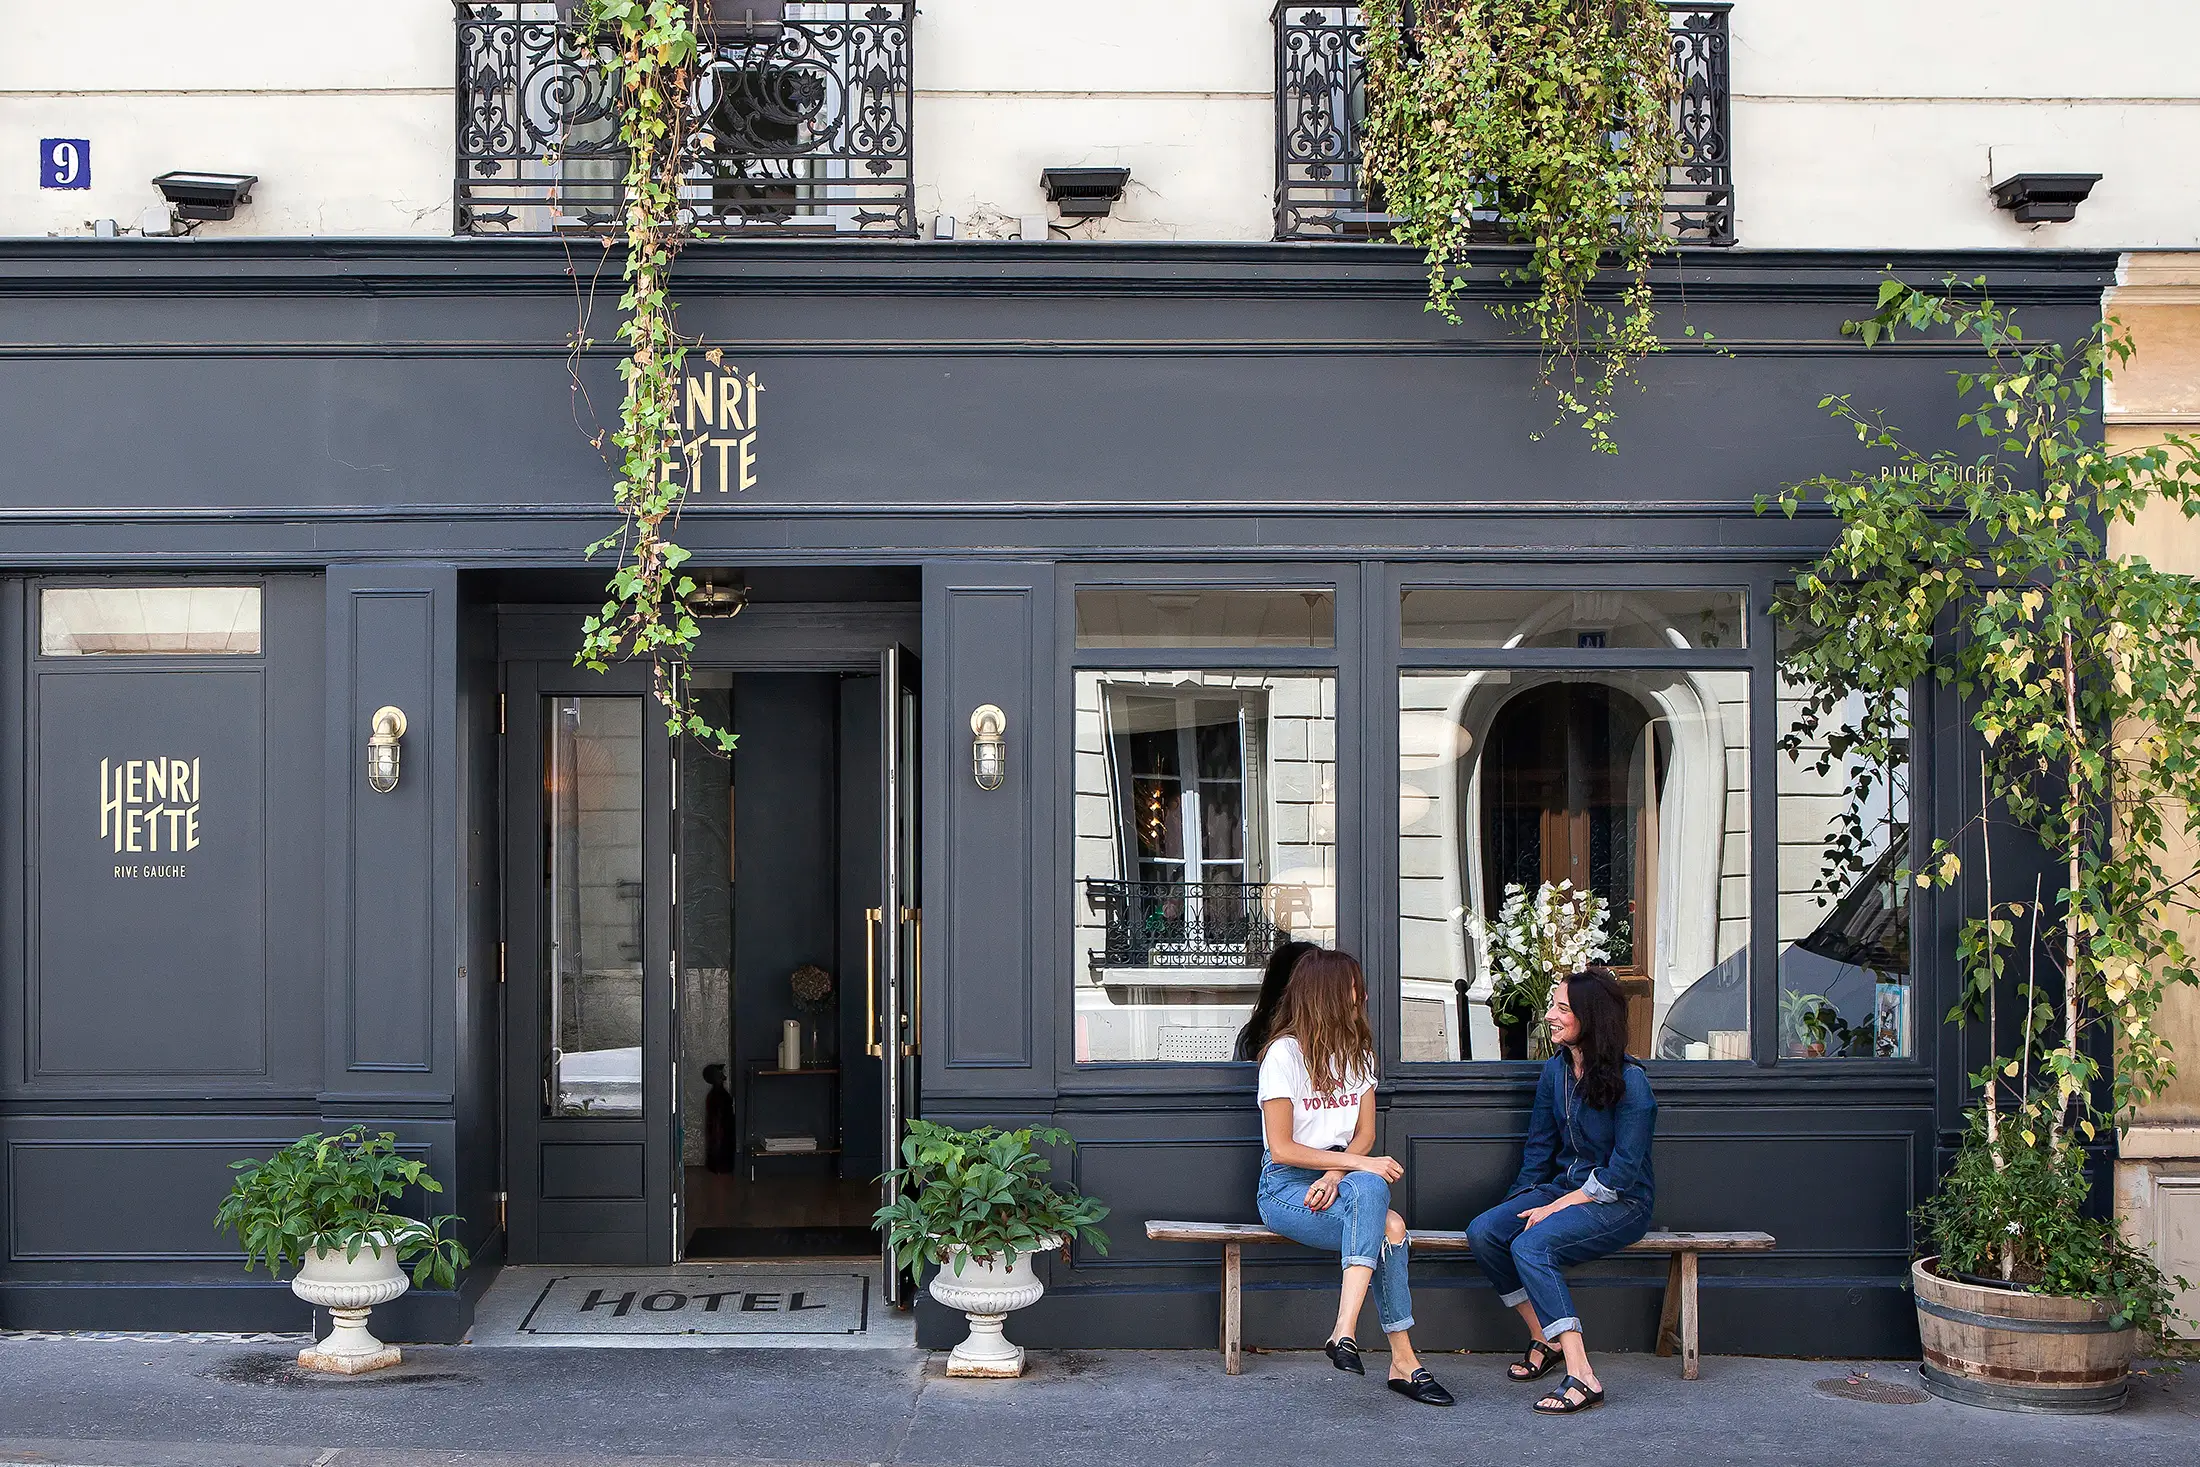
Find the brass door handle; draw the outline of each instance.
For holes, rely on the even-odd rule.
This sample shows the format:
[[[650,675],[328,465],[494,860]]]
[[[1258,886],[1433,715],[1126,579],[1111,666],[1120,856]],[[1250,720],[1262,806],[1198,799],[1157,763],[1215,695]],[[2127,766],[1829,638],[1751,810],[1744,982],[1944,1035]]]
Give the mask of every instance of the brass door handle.
[[[881,908],[866,908],[866,942],[865,957],[866,979],[866,1022],[867,1052],[873,1057],[883,1057],[884,1051],[878,1029],[876,966],[878,936],[883,917]]]
[[[913,996],[909,1014],[904,1019],[911,1038],[902,1045],[904,1055],[921,1055],[923,977],[921,908],[904,907],[902,911],[903,921],[911,925],[913,932]]]

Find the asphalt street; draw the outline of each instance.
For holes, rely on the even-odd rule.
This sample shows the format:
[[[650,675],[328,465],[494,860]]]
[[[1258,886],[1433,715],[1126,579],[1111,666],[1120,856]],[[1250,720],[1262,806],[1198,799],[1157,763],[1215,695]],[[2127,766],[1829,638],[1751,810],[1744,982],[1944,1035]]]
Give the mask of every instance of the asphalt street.
[[[1335,1371],[1319,1353],[1254,1354],[1234,1380],[1209,1352],[1035,1352],[1028,1376],[1011,1383],[948,1380],[937,1357],[906,1351],[847,1351],[411,1348],[401,1369],[353,1380],[305,1376],[282,1345],[0,1339],[0,1461],[96,1467],[750,1467],[860,1463],[960,1467],[1162,1467],[1626,1462],[1631,1467],[1702,1467],[1738,1463],[1999,1467],[2033,1461],[2070,1467],[2189,1467],[2200,1458],[2200,1380],[2152,1373],[2137,1382],[2128,1409],[2107,1417],[2043,1417],[1979,1411],[1935,1400],[1885,1404],[1828,1392],[1916,1397],[1911,1364],[1707,1358],[1700,1381],[1682,1382],[1671,1360],[1615,1355],[1602,1365],[1610,1402],[1575,1419],[1546,1420],[1528,1410],[1537,1388],[1507,1383],[1499,1355],[1429,1357],[1460,1400],[1450,1411],[1415,1405],[1383,1389],[1379,1355],[1364,1380]]]

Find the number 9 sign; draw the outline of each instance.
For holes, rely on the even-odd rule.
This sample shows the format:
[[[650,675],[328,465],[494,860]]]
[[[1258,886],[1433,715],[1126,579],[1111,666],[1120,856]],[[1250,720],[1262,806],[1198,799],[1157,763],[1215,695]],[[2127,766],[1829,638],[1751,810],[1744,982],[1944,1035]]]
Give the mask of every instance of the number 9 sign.
[[[90,145],[89,139],[48,138],[40,140],[40,188],[87,190],[91,186]]]

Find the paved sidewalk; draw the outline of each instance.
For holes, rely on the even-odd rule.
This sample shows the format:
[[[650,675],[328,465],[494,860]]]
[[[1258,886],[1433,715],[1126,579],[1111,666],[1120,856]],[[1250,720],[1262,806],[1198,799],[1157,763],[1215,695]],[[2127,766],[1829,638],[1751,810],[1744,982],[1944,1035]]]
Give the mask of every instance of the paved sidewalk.
[[[2127,1410],[2109,1417],[2057,1418],[1982,1412],[1941,1402],[1879,1405],[1825,1395],[1818,1383],[1849,1379],[1850,1363],[1707,1358],[1700,1382],[1681,1382],[1670,1360],[1610,1356],[1602,1367],[1611,1402],[1576,1420],[1542,1420],[1527,1409],[1536,1389],[1505,1382],[1499,1356],[1432,1356],[1430,1366],[1461,1398],[1452,1411],[1417,1406],[1383,1390],[1378,1355],[1366,1380],[1342,1375],[1316,1353],[1256,1354],[1234,1381],[1208,1352],[1035,1352],[1032,1372],[1018,1383],[948,1381],[937,1357],[902,1351],[495,1350],[461,1346],[412,1348],[402,1369],[354,1381],[303,1376],[279,1345],[24,1339],[0,1341],[0,1461],[122,1467],[762,1467],[766,1464],[922,1464],[926,1467],[1292,1467],[1611,1462],[1630,1467],[1707,1467],[1727,1463],[1992,1467],[2037,1462],[2064,1467],[2189,1467],[2200,1458],[2200,1377],[2142,1379]],[[1914,1368],[1893,1361],[1860,1367],[1876,1383],[1914,1386]]]

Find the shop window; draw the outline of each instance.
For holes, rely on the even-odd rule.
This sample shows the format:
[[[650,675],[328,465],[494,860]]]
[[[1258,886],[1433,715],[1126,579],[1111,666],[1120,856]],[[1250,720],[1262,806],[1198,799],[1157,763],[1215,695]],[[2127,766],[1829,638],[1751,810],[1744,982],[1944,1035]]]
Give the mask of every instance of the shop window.
[[[1143,587],[1081,590],[1076,595],[1076,646],[1087,649],[1273,647],[1330,648],[1335,644],[1335,595],[1328,590],[1196,589]]]
[[[1859,695],[1831,698],[1812,685],[1781,681],[1777,778],[1780,860],[1779,909],[1780,1053],[1789,1059],[1911,1058],[1919,1021],[1911,980],[1910,882],[1904,875],[1910,852],[1910,717],[1906,696],[1870,705]]]
[[[1409,589],[1403,596],[1402,645],[1407,648],[1516,649],[1623,649],[1689,650],[1738,649],[1745,647],[1746,600],[1742,591],[1647,588],[1638,591],[1438,588]]]
[[[1586,891],[1601,901],[1606,959],[1629,994],[1630,1052],[1665,1059],[1748,1059],[1749,810],[1748,673],[1739,670],[1515,669],[1407,672],[1400,681],[1400,908],[1401,1054],[1409,1061],[1486,1060],[1549,1053],[1539,1025],[1501,1026],[1491,1001],[1503,995],[1494,934],[1515,891],[1528,903],[1547,884],[1565,899]]]
[[[40,653],[50,657],[151,655],[259,655],[261,651],[261,589],[255,586],[170,585],[166,586],[48,587],[40,595]]]
[[[642,854],[642,698],[631,696],[562,696],[544,699],[546,890],[549,988],[544,1013],[548,1075],[543,1096],[553,1116],[635,1116],[643,1113]]]
[[[1084,671],[1075,678],[1075,1053],[1080,1062],[1228,1060],[1274,946],[1287,939],[1335,942],[1335,680],[1327,673]]]

